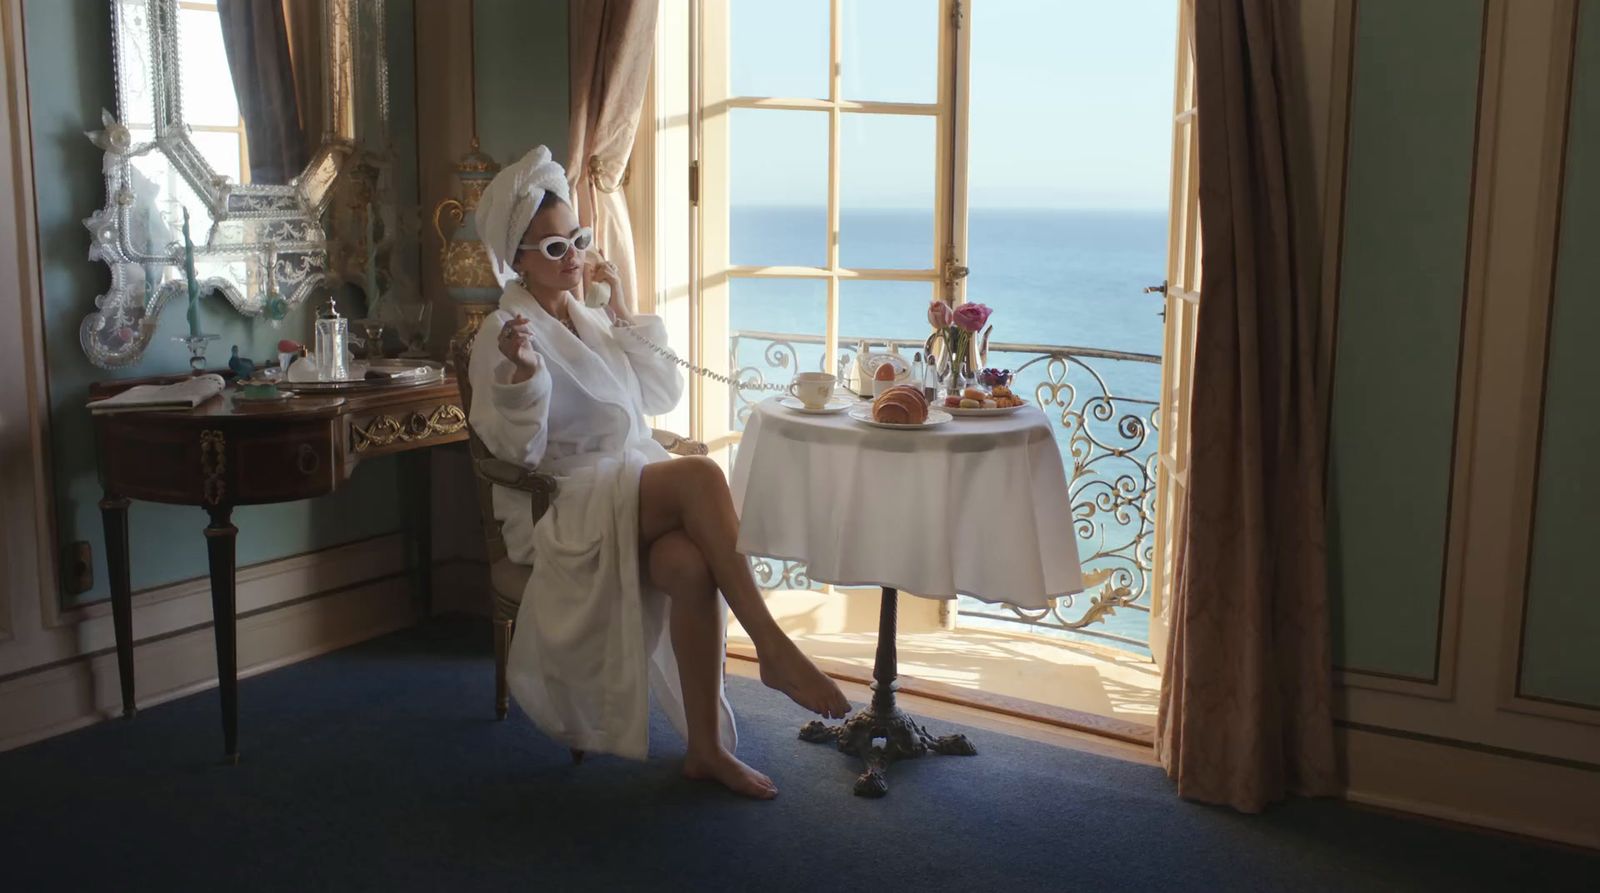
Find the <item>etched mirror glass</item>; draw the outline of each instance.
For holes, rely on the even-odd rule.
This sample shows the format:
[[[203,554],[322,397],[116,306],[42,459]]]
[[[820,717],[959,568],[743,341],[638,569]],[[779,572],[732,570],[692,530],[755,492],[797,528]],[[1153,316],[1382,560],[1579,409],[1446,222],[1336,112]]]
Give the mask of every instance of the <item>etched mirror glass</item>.
[[[185,301],[183,221],[187,211],[201,289],[223,296],[240,314],[278,319],[310,295],[322,280],[328,258],[323,219],[335,183],[357,148],[355,104],[359,52],[382,55],[382,0],[111,0],[119,110],[89,135],[104,151],[107,204],[84,222],[91,232],[91,259],[108,263],[113,283],[81,325],[80,339],[91,361],[108,368],[138,362],[164,304]],[[386,108],[365,118],[387,128]],[[387,96],[381,82],[367,96]],[[367,68],[382,79],[382,64]]]

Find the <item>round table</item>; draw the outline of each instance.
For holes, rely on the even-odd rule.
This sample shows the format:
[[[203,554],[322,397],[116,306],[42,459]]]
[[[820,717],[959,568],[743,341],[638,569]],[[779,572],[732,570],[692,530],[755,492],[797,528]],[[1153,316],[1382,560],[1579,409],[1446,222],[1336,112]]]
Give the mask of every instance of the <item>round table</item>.
[[[840,749],[865,759],[868,768],[855,782],[858,795],[880,796],[887,791],[886,769],[890,762],[934,752],[970,755],[975,752],[963,736],[934,737],[894,706],[896,592],[946,599],[962,595],[1029,608],[1044,608],[1054,597],[1082,591],[1068,482],[1049,420],[1032,404],[1007,415],[985,418],[957,417],[942,425],[914,430],[877,428],[840,413],[827,415],[798,412],[772,398],[755,406],[743,432],[731,478],[733,497],[740,514],[739,552],[747,555],[805,562],[810,580],[844,586],[875,585],[883,589],[873,703],[838,727],[813,721],[800,734],[808,741],[836,741]]]

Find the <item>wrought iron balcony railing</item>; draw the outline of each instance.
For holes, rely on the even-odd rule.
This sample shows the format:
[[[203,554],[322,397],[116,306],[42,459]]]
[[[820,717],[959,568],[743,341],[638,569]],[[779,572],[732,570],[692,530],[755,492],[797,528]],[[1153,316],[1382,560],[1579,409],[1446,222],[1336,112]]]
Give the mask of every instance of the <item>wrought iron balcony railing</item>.
[[[1153,566],[1160,356],[1095,348],[1019,343],[992,343],[989,349],[989,365],[1014,370],[1013,391],[1032,398],[1058,426],[1055,434],[1067,469],[1078,548],[1087,586],[1083,593],[1060,596],[1048,609],[1032,611],[960,599],[960,615],[1078,633],[1141,648],[1147,647],[1151,576]],[[730,337],[730,366],[739,385],[730,399],[731,425],[741,431],[753,407],[765,394],[753,389],[773,379],[786,380],[803,367],[842,373],[854,360],[855,348],[842,346],[831,371],[823,355],[824,338],[819,335],[738,330]],[[756,558],[751,561],[759,583],[770,588],[804,588],[813,585],[801,564]],[[873,345],[893,345],[908,355],[923,343],[906,339],[867,339]]]

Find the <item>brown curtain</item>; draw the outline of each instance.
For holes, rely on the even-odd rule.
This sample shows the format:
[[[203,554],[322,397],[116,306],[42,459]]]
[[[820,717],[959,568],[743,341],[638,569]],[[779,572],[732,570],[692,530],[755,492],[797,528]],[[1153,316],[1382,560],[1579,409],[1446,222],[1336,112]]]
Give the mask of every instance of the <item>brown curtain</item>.
[[[1337,787],[1330,714],[1331,680],[1324,521],[1324,417],[1318,407],[1319,297],[1296,254],[1290,203],[1307,197],[1292,196],[1284,119],[1289,47],[1284,5],[1274,0],[1194,0],[1200,218],[1204,252],[1191,404],[1190,474],[1157,732],[1157,751],[1183,797],[1253,812],[1289,794],[1330,795]]]
[[[284,184],[302,173],[309,159],[308,143],[302,127],[287,25],[281,3],[252,0],[218,0],[218,10],[225,52],[246,132],[251,183]]]
[[[597,246],[617,267],[628,298],[639,307],[630,216],[622,187],[645,96],[652,64],[658,0],[589,0],[571,7],[569,56],[571,61],[570,119],[568,176],[572,179],[572,195],[582,222],[595,228]]]

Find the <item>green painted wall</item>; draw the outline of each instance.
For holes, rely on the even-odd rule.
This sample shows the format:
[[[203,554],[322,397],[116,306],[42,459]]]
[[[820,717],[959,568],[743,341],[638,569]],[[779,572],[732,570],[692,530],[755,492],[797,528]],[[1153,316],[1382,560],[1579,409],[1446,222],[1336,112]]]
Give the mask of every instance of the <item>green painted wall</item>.
[[[181,347],[170,339],[185,327],[181,313],[167,313],[142,364],[113,373],[88,364],[77,343],[79,322],[109,283],[105,265],[87,261],[88,235],[80,221],[105,201],[99,152],[82,134],[97,125],[100,108],[116,109],[110,62],[109,4],[104,0],[26,0],[24,14],[44,300],[43,315],[48,365],[57,536],[61,543],[89,540],[95,553],[95,586],[90,592],[62,598],[67,605],[97,600],[108,596],[90,419],[83,408],[89,383],[98,379],[172,373],[186,368]],[[398,480],[393,460],[365,462],[341,492],[321,500],[237,510],[239,562],[249,564],[398,530]],[[131,509],[134,588],[144,588],[205,575],[204,514],[197,510],[138,503]],[[415,194],[415,132],[409,0],[391,3],[391,76],[395,90],[397,148],[409,171],[401,178]],[[219,362],[235,342],[248,354],[268,356],[279,337],[305,338],[309,323],[305,311],[295,313],[278,328],[244,319],[209,299],[202,302],[203,328],[222,334]]]
[[[504,166],[538,144],[548,145],[558,163],[566,165],[569,121],[568,4],[559,0],[477,0],[475,7],[476,78],[479,134],[483,150]]]
[[[1600,330],[1600,304],[1593,297],[1600,270],[1600,134],[1600,1],[1586,0],[1580,8],[1558,261],[1550,326],[1547,384],[1520,686],[1522,694],[1600,707],[1600,586],[1595,580],[1594,541],[1600,530],[1600,468],[1594,460],[1600,445],[1600,415],[1594,395],[1593,341]]]
[[[1435,671],[1452,449],[1482,22],[1482,0],[1412,0],[1361,4],[1356,28],[1344,232],[1329,458],[1329,548],[1336,663],[1342,667],[1429,680]]]

